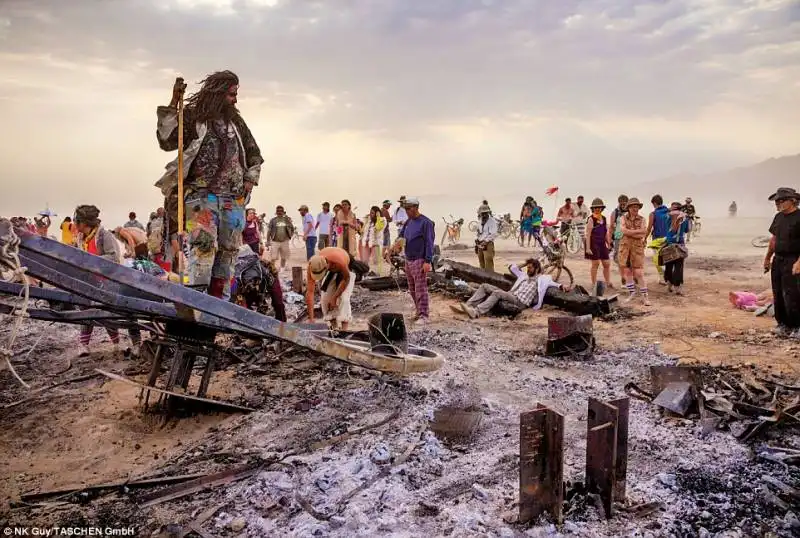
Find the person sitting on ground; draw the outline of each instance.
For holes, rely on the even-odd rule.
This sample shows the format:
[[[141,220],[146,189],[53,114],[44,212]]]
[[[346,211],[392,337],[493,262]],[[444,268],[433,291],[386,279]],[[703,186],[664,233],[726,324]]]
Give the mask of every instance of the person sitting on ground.
[[[309,322],[314,323],[314,293],[317,282],[320,286],[323,320],[329,323],[335,331],[340,324],[342,330],[346,330],[352,318],[351,298],[355,282],[355,276],[349,269],[350,257],[344,249],[337,247],[328,247],[320,251],[309,260],[307,271],[306,303]]]
[[[489,314],[495,306],[499,305],[503,311],[516,314],[528,308],[540,309],[542,305],[548,288],[555,287],[568,291],[565,287],[552,280],[549,275],[543,275],[541,263],[534,258],[529,258],[522,266],[510,265],[509,270],[518,278],[510,290],[506,291],[489,284],[481,284],[477,290],[467,302],[460,305],[450,307],[457,313],[465,313],[472,319]]]
[[[133,227],[117,227],[114,231],[115,237],[121,241],[125,246],[124,258],[133,258],[144,259],[148,258],[149,253],[148,242],[148,238],[145,231],[139,228]]]

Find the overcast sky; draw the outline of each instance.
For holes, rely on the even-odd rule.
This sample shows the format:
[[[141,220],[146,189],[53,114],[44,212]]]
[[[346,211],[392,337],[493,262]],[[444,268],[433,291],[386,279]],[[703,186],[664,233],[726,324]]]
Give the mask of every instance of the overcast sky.
[[[0,199],[0,214],[31,214],[48,203],[63,216],[80,203],[96,203],[112,221],[132,207],[144,216],[161,201],[153,184],[172,155],[160,151],[155,140],[156,106],[168,102],[175,75],[187,78],[190,93],[208,72],[230,68],[240,76],[239,106],[266,158],[254,203],[269,213],[279,201],[288,205],[349,197],[362,209],[386,197],[415,194],[439,204],[540,194],[553,183],[584,190],[648,181],[682,171],[702,172],[755,162],[768,157],[797,153],[800,139],[800,0],[64,0],[0,0],[0,177],[5,193]]]

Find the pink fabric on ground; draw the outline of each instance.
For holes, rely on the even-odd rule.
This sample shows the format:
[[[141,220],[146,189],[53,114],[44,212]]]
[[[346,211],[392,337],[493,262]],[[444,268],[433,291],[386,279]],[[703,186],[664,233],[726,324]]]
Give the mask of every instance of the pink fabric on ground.
[[[737,292],[730,292],[729,299],[733,306],[740,309],[744,309],[750,306],[755,306],[758,299],[758,297],[756,294],[749,292],[735,291]]]

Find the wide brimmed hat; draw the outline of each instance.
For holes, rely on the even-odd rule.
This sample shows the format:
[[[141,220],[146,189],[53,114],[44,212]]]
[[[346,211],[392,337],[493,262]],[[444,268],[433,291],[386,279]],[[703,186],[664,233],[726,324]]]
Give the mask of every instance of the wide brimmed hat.
[[[630,207],[635,205],[642,209],[643,205],[636,197],[633,197],[628,200],[626,207],[630,208]]]
[[[773,201],[781,199],[800,199],[800,194],[795,189],[787,187],[783,187],[776,189],[778,190],[767,199]]]
[[[398,202],[402,203],[406,202],[406,198],[407,198],[404,194],[402,197],[401,195],[398,201]]]
[[[604,209],[606,207],[602,199],[600,198],[595,198],[592,202],[590,206],[591,209],[598,208]]]
[[[312,279],[315,281],[319,281],[324,278],[328,271],[328,264],[327,259],[320,255],[314,255],[309,261],[309,266],[311,273]]]
[[[486,204],[479,206],[478,210],[478,214],[491,213],[491,210],[489,205],[484,205]]]
[[[403,200],[405,206],[419,206],[420,204],[419,199],[415,197],[408,197]]]

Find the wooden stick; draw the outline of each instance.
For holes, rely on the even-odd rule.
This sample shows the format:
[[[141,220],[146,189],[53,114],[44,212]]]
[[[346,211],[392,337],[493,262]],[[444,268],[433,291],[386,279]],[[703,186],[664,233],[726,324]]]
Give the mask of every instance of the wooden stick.
[[[178,222],[178,243],[180,250],[177,258],[179,263],[179,274],[180,284],[184,285],[183,248],[184,220],[184,152],[184,97],[182,91],[179,99],[177,111],[178,117],[178,214],[177,218]]]

